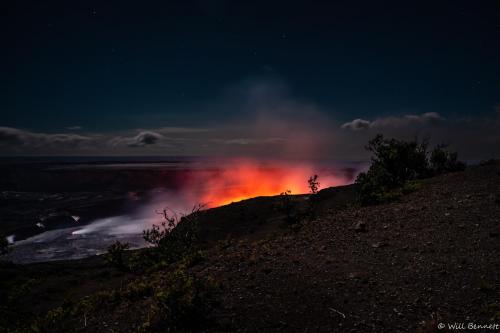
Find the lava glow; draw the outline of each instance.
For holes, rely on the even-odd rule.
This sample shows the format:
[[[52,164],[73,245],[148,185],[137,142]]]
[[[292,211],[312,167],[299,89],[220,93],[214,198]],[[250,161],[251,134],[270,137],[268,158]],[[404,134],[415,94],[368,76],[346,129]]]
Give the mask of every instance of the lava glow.
[[[171,211],[182,215],[191,211],[194,206],[201,204],[208,208],[220,206],[247,199],[262,196],[273,196],[289,190],[294,194],[309,193],[308,181],[310,176],[317,174],[319,178],[320,188],[342,185],[352,182],[352,176],[334,168],[317,167],[309,163],[291,163],[236,159],[238,160],[225,160],[212,164],[180,171],[175,179],[176,187],[165,185],[162,189],[158,189],[149,203],[137,209],[132,214],[100,219],[73,232],[73,236],[96,232],[109,235],[126,234],[139,234],[143,230],[161,222],[161,217],[156,213],[166,207]],[[129,199],[133,202],[139,200],[132,194]]]
[[[233,160],[220,167],[198,173],[187,185],[188,191],[194,191],[197,202],[204,203],[209,207],[215,207],[259,196],[273,196],[289,190],[294,194],[307,193],[309,190],[307,181],[313,174],[318,174],[321,188],[342,185],[350,182],[343,177],[335,176],[327,172],[322,173],[310,165],[301,163],[265,162],[250,160]]]

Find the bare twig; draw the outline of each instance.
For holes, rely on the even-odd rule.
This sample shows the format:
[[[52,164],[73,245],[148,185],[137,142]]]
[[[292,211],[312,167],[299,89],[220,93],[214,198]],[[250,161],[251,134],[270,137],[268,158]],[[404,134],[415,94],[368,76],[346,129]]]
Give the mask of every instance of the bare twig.
[[[340,315],[345,319],[346,318],[345,314],[344,314],[341,312],[335,309],[330,307],[329,310],[330,310]]]

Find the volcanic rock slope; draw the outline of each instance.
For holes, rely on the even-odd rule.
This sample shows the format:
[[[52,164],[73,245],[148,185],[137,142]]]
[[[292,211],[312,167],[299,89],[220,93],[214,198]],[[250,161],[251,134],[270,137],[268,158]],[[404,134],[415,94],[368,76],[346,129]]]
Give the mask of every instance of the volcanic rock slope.
[[[359,208],[353,202],[354,188],[350,186],[321,191],[317,198],[316,219],[303,222],[302,228],[279,228],[283,220],[279,208],[280,197],[254,199],[207,211],[205,225],[205,259],[189,268],[191,275],[216,280],[215,297],[218,303],[210,315],[215,319],[215,325],[207,327],[205,331],[255,332],[435,332],[439,323],[500,323],[500,163],[490,163],[484,166],[470,167],[465,171],[424,180],[421,188],[393,203]],[[173,268],[138,275],[120,272],[106,264],[104,258],[99,256],[84,260],[26,265],[6,265],[0,269],[0,295],[6,302],[0,306],[0,324],[6,322],[7,327],[26,324],[50,310],[66,304],[90,304],[86,296],[101,294],[111,298],[115,290],[127,290],[129,281],[132,287],[151,286],[157,289],[168,288],[162,281]],[[80,314],[62,318],[63,332],[134,332],[148,319],[153,300],[150,294],[134,297]],[[306,196],[295,196],[294,201],[303,208],[307,203]]]
[[[209,251],[208,260],[192,268],[198,276],[213,276],[220,284],[219,296],[221,307],[214,313],[221,330],[248,332],[276,331],[297,332],[397,332],[434,331],[438,323],[469,322],[480,324],[500,321],[500,164],[472,167],[464,171],[426,180],[421,189],[404,197],[398,202],[376,206],[327,210],[315,220],[307,222],[300,230],[281,233],[264,240],[236,240],[228,246],[215,248]]]

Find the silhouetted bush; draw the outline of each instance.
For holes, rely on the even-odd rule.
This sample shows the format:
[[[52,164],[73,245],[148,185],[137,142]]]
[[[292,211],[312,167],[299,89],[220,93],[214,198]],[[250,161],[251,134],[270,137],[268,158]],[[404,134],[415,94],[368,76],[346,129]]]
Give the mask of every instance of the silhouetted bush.
[[[490,159],[481,160],[479,163],[480,166],[487,166],[494,165],[498,162],[493,158],[488,158]]]
[[[9,248],[9,244],[6,238],[3,234],[0,234],[0,255],[4,255],[8,253],[10,249]]]
[[[317,194],[320,184],[318,180],[318,176],[316,175],[312,175],[308,180],[308,184],[311,194]]]
[[[129,243],[121,243],[120,241],[116,241],[116,242],[109,246],[107,250],[106,257],[105,257],[108,263],[121,270],[128,270],[129,266],[126,263],[125,255],[125,251],[129,249]]]
[[[320,186],[317,175],[312,175],[308,180],[308,186],[310,190],[310,194],[308,198],[308,202],[306,214],[307,216],[310,220],[314,220],[316,217],[316,204],[318,195],[318,191]]]
[[[180,260],[185,256],[196,250],[198,235],[198,220],[199,216],[202,212],[203,205],[199,205],[194,207],[190,214],[180,216],[175,212],[169,209],[165,209],[158,213],[163,216],[164,220],[160,225],[153,225],[152,228],[143,231],[143,238],[154,247],[146,250],[147,255],[154,260],[161,263],[163,261],[167,264]]]
[[[369,170],[365,173],[360,173],[355,181],[359,188],[359,199],[362,204],[374,204],[392,201],[398,198],[403,194],[411,192],[420,186],[416,180],[447,172],[459,171],[465,169],[465,164],[457,160],[457,153],[448,152],[443,145],[439,145],[431,151],[430,156],[427,150],[428,144],[427,140],[404,141],[395,139],[386,139],[380,134],[368,142],[366,149],[372,152],[373,156]]]
[[[292,197],[291,192],[292,191],[288,190],[283,192],[280,195],[280,205],[279,207],[285,216],[285,225],[288,226],[292,226],[298,224],[299,221],[296,215],[295,211],[295,207],[292,201]]]
[[[448,146],[442,144],[437,146],[431,151],[430,158],[430,164],[434,175],[435,174],[440,174],[450,172],[460,171],[464,170],[466,166],[464,162],[458,161],[458,154],[455,152],[450,152],[445,149]]]

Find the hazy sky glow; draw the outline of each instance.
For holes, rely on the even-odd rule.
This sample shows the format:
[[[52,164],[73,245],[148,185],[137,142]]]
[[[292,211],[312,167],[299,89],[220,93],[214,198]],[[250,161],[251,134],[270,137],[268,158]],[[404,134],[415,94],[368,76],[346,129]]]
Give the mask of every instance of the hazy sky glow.
[[[451,142],[467,158],[484,158],[499,154],[500,139],[500,4],[496,1],[382,2],[367,1],[303,2],[198,1],[129,2],[125,1],[10,1],[3,5],[5,14],[0,22],[2,27],[0,148],[3,155],[57,154],[97,155],[275,155],[348,159],[365,158],[362,148],[367,139],[379,132],[398,137],[429,136],[436,141]]]

